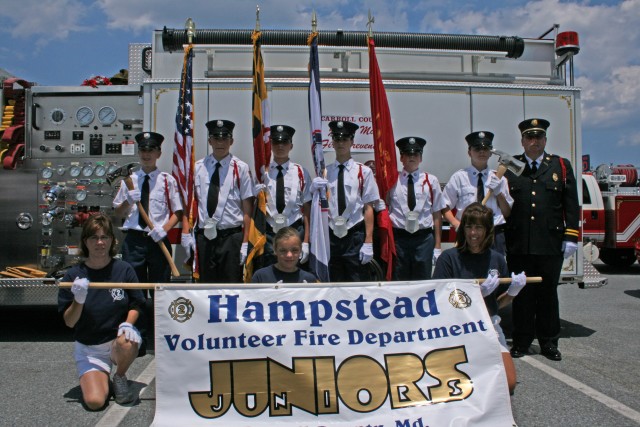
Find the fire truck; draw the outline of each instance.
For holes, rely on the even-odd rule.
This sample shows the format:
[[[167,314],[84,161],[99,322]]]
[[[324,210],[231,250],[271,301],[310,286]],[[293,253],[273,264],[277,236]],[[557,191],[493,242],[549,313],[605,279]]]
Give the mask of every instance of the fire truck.
[[[640,191],[637,166],[631,165],[613,165],[601,164],[595,170],[583,174],[583,238],[586,243],[591,243],[597,252],[590,256],[598,258],[605,264],[618,267],[628,267],[636,261],[636,251],[640,249]]]
[[[0,172],[0,251],[3,277],[0,281],[0,304],[48,304],[55,301],[54,276],[80,258],[78,244],[82,222],[93,212],[113,213],[112,202],[116,190],[104,178],[111,170],[138,160],[133,135],[144,130],[165,134],[160,170],[171,171],[176,110],[187,30],[166,28],[154,31],[151,44],[139,43],[129,45],[128,84],[119,86],[71,87],[6,84],[2,101],[4,112],[11,104],[24,106],[19,120],[5,120],[8,125],[20,128],[24,138],[6,144],[4,168]],[[421,167],[444,182],[457,170],[469,164],[465,135],[473,131],[490,130],[496,135],[493,146],[506,153],[522,152],[517,124],[526,117],[546,117],[553,123],[548,133],[550,151],[569,159],[576,170],[582,155],[580,88],[573,86],[573,57],[579,51],[578,34],[553,27],[539,38],[525,39],[515,36],[488,36],[400,33],[374,33],[377,57],[384,81],[396,139],[416,134],[428,139]],[[200,30],[195,30],[193,76],[196,159],[209,154],[205,124],[209,119],[224,118],[236,122],[232,153],[253,166],[252,127],[252,30]],[[352,120],[361,126],[354,144],[354,159],[363,162],[374,158],[369,94],[367,32],[319,31],[319,55],[326,162],[336,159],[327,137],[329,120]],[[291,158],[313,172],[307,103],[309,49],[307,45],[308,30],[263,30],[261,38],[271,124],[288,124],[296,129]],[[572,258],[565,261],[562,283],[602,284],[602,278],[591,276],[581,250]],[[179,244],[173,253],[177,261],[185,258]],[[7,150],[17,143],[21,149]],[[11,98],[22,97],[21,105]],[[496,167],[495,155],[489,165]]]

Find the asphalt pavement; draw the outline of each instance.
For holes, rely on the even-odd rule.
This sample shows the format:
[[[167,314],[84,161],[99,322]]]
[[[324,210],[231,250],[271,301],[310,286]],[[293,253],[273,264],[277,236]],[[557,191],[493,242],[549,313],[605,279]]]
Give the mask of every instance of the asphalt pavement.
[[[638,365],[640,350],[640,265],[636,263],[628,269],[615,269],[597,263],[598,270],[609,279],[609,284],[601,288],[582,289],[570,284],[560,285],[562,329],[560,344],[563,360],[559,362],[550,361],[538,354],[539,349],[535,344],[531,348],[531,354],[515,361],[518,375],[518,384],[511,403],[517,426],[564,426],[640,426],[640,380]],[[64,325],[54,307],[0,307],[0,426],[149,426],[153,420],[155,408],[155,362],[152,351],[136,360],[128,375],[133,385],[140,393],[140,400],[132,406],[121,406],[111,402],[104,411],[90,412],[84,409],[80,400],[80,391],[71,355],[72,347],[71,332]],[[508,321],[509,312],[505,310],[503,325],[508,336],[510,325]]]

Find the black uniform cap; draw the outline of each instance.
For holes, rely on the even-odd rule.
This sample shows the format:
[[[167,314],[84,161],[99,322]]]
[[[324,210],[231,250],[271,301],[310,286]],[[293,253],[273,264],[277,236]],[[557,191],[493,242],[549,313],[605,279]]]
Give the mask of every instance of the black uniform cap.
[[[331,132],[331,137],[354,137],[356,132],[359,127],[357,124],[351,122],[345,121],[330,121],[329,125]]]
[[[546,135],[547,128],[550,126],[550,122],[544,119],[534,118],[532,119],[528,119],[520,122],[518,126],[523,136],[528,135],[533,136],[542,135]]]
[[[274,125],[270,127],[271,131],[271,137],[272,143],[277,143],[281,142],[285,143],[292,142],[292,138],[295,132],[295,129],[289,126],[285,125]]]
[[[222,136],[224,137],[233,135],[233,130],[235,126],[234,122],[227,120],[212,120],[208,122],[207,121],[206,126],[208,130],[209,136]]]
[[[425,139],[418,137],[405,137],[396,141],[396,145],[401,153],[409,154],[414,153],[423,153],[423,148],[427,142]]]
[[[468,134],[465,138],[468,144],[469,148],[493,148],[492,142],[494,137],[494,133],[487,131],[479,131]]]
[[[139,150],[143,150],[160,149],[162,143],[164,138],[161,134],[153,132],[141,132],[136,135],[135,138],[137,142]]]

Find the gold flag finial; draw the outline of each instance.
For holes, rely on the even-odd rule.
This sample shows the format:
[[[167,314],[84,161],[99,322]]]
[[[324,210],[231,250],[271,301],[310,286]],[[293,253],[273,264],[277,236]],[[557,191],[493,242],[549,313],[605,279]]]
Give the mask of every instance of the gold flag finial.
[[[260,10],[259,5],[256,5],[256,23],[255,30],[256,32],[260,32]]]
[[[189,17],[185,23],[185,27],[189,44],[192,44],[193,38],[195,37],[195,33],[196,27],[194,21],[190,18]]]
[[[368,16],[368,20],[367,24],[368,30],[368,35],[371,39],[373,32],[372,28],[374,21],[375,23],[375,18],[372,16],[371,11],[369,8]]]
[[[313,10],[312,15],[312,32],[314,32],[314,34],[317,30],[317,16],[315,10]]]

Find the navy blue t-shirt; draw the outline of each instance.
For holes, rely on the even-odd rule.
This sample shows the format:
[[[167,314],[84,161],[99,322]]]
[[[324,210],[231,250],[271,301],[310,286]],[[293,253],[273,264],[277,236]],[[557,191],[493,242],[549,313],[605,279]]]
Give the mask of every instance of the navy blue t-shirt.
[[[510,277],[506,262],[503,255],[491,249],[479,254],[475,254],[467,252],[462,252],[455,248],[444,250],[437,260],[432,279],[447,279],[451,278],[468,279],[482,279],[488,276],[489,270],[494,269],[498,270],[499,277]],[[497,290],[484,298],[487,309],[490,315],[496,315],[498,310],[497,295]]]
[[[319,281],[312,273],[299,269],[295,272],[285,272],[278,269],[273,265],[258,269],[252,277],[252,283],[279,283],[277,282],[286,283],[315,283]]]
[[[140,311],[146,302],[142,290],[124,290],[120,288],[108,289],[94,289],[90,288],[80,317],[74,328],[74,340],[86,345],[95,345],[104,343],[116,338],[119,324],[125,321],[129,311],[133,309]],[[62,281],[67,282],[73,282],[77,277],[86,278],[91,282],[137,283],[138,279],[134,270],[128,263],[118,259],[113,259],[106,267],[96,270],[88,267],[83,262],[67,270]],[[74,297],[70,289],[60,288],[58,296],[58,310],[62,314],[73,301]]]

